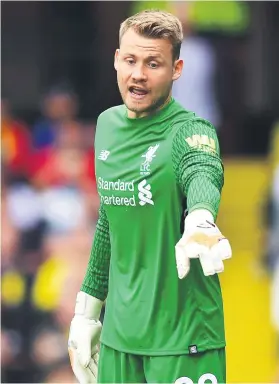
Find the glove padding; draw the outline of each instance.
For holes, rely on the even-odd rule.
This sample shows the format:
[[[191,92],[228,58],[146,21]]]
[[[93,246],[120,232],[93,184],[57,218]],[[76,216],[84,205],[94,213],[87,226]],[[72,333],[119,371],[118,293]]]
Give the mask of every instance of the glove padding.
[[[79,383],[85,384],[97,382],[97,373],[99,354],[99,342],[102,326],[101,322],[99,320],[103,302],[83,292],[78,292],[75,310],[75,315],[71,323],[68,344],[68,348],[72,369]]]
[[[185,226],[183,235],[175,247],[176,262],[179,279],[182,279],[187,276],[190,269],[190,259],[199,258],[203,271],[205,276],[213,275],[224,271],[224,267],[223,260],[230,258],[232,255],[232,251],[229,242],[222,234],[214,222],[212,214],[206,210],[195,210],[188,215],[185,220]]]

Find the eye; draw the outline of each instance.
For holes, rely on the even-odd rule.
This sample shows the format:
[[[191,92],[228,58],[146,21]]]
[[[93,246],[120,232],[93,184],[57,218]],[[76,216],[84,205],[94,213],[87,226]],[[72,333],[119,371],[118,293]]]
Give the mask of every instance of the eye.
[[[130,65],[133,65],[135,61],[135,60],[131,58],[127,58],[125,61]]]
[[[159,66],[158,65],[156,62],[153,61],[149,63],[150,68],[155,69]]]

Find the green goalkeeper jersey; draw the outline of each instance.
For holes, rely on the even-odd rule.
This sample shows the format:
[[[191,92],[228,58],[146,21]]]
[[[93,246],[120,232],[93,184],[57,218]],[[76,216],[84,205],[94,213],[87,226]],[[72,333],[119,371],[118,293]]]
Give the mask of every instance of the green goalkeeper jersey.
[[[223,167],[220,159],[218,139],[214,128],[210,123],[185,110],[172,98],[167,105],[154,115],[138,119],[129,119],[124,105],[111,108],[99,115],[95,140],[96,166],[96,180],[101,203],[100,214],[88,269],[82,288],[86,292],[104,300],[107,293],[106,310],[101,338],[102,343],[119,351],[147,355],[170,355],[200,352],[204,350],[223,347],[225,343],[222,298],[218,275],[205,277],[198,259],[192,260],[189,274],[182,280],[178,279],[175,256],[175,245],[182,236],[185,213],[201,207],[207,209],[216,217],[220,200],[220,194],[223,184]]]

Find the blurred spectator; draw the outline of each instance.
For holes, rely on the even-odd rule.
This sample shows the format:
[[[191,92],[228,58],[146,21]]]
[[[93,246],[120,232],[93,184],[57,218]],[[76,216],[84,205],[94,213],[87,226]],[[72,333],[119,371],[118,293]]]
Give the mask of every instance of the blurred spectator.
[[[19,180],[26,180],[29,175],[29,169],[31,158],[31,136],[27,126],[23,122],[16,120],[12,113],[10,104],[7,99],[1,99],[1,128],[2,132],[1,141],[1,157],[2,163],[5,167],[8,175],[11,182]]]
[[[6,269],[13,264],[14,260],[15,253],[17,249],[19,240],[19,231],[15,227],[12,222],[8,209],[7,204],[7,188],[4,182],[4,179],[2,178],[1,203],[1,232],[6,235],[2,236],[1,247],[1,254],[2,258],[1,263],[2,271]]]
[[[48,222],[50,220],[62,223],[61,220],[64,216],[68,225],[79,225],[79,220],[84,220],[84,212],[88,212],[88,219],[94,221],[97,219],[99,203],[95,181],[94,162],[94,153],[93,146],[88,149],[88,138],[81,125],[76,122],[66,122],[61,124],[61,128],[57,133],[56,139],[52,146],[37,152],[34,157],[34,164],[32,182],[40,192],[40,196],[42,203],[42,207],[48,207],[44,212],[44,216]],[[68,215],[71,215],[72,221]]]
[[[62,185],[73,185],[82,189],[91,190],[95,189],[94,168],[94,157],[93,144],[91,149],[87,149],[88,143],[87,138],[84,134],[82,126],[76,122],[64,122],[59,125],[59,130],[57,131],[55,140],[52,146],[36,152],[34,163],[33,180],[37,186],[43,187]]]
[[[199,116],[208,120],[217,128],[220,126],[220,110],[216,99],[215,84],[216,60],[214,50],[208,39],[200,37],[196,34],[189,18],[189,2],[174,2],[173,7],[174,12],[180,19],[183,26],[184,38],[181,47],[180,57],[184,62],[183,71],[181,76],[178,80],[174,82],[173,91],[174,98],[187,110],[193,111]]]
[[[266,213],[267,221],[267,263],[268,269],[271,274],[272,281],[271,288],[271,320],[277,333],[278,343],[278,367],[275,382],[279,382],[279,121],[272,131],[270,143],[269,162],[271,181],[269,197],[267,204],[268,208]]]
[[[276,264],[279,259],[279,239],[278,235],[279,231],[279,185],[278,186],[279,180],[279,123],[276,123],[271,133],[270,140],[270,144],[268,160],[269,177],[270,183],[268,187],[268,196],[266,200],[264,216],[268,232],[267,235],[267,248],[266,261],[269,271],[273,272]]]
[[[41,108],[42,118],[33,126],[33,141],[35,148],[39,149],[47,147],[54,143],[60,124],[67,124],[76,120],[78,109],[78,101],[77,97],[70,89],[63,87],[55,87],[50,89],[43,98]]]

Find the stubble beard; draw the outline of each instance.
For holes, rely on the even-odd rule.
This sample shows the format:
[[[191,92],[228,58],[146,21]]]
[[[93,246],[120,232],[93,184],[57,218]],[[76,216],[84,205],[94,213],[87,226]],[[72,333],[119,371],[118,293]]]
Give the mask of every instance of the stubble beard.
[[[126,101],[126,96],[125,98],[124,92],[121,91],[119,86],[119,89],[120,93],[124,104],[126,105],[127,109],[133,112],[138,113],[147,113],[151,114],[153,113],[164,106],[169,98],[171,90],[171,87],[162,95],[159,97],[150,101],[152,102],[148,105],[143,105],[139,102],[134,101],[132,105],[130,105],[130,103]]]
[[[127,108],[129,110],[136,113],[146,113],[151,114],[165,105],[169,99],[171,94],[172,86],[173,82],[171,82],[171,83],[164,93],[164,94],[159,97],[150,101],[152,102],[148,105],[143,105],[139,102],[134,101],[132,105],[128,105],[130,104],[126,99],[124,90],[121,90],[119,79],[117,77],[117,83],[120,94],[121,97],[123,102]],[[125,90],[126,92],[126,87]]]

